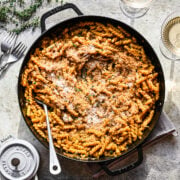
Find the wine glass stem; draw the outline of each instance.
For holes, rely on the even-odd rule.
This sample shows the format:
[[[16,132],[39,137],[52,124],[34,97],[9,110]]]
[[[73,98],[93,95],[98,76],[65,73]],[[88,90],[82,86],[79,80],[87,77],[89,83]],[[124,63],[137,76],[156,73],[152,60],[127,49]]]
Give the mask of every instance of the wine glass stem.
[[[130,24],[133,28],[135,21],[135,19],[134,18],[130,18]]]
[[[130,19],[130,24],[133,28],[135,21],[135,16],[136,10],[135,8],[133,15],[132,13],[132,17]]]
[[[171,66],[170,73],[170,77],[171,87],[169,93],[168,92],[169,97],[168,98],[171,105],[172,99],[173,88],[174,82],[174,75],[175,65],[175,61],[171,61]]]
[[[173,89],[174,81],[173,83],[174,79],[174,73],[175,65],[175,61],[171,61],[170,75],[169,78],[170,84],[170,88],[168,89],[167,87],[167,102],[169,102],[165,104],[165,110],[167,113],[171,110],[173,101],[172,100]]]
[[[172,77],[174,77],[174,73],[175,61],[171,61],[171,65],[170,74],[170,81],[173,81],[174,78]]]

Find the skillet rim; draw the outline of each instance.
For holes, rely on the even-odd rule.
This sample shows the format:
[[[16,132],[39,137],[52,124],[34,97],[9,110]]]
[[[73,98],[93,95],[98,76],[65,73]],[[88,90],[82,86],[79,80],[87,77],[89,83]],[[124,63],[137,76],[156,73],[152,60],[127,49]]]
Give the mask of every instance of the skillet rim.
[[[60,149],[56,148],[56,153],[60,156],[64,158],[81,162],[90,163],[100,163],[113,161],[117,159],[121,158],[125,156],[129,153],[135,150],[145,142],[152,132],[156,125],[158,120],[159,120],[162,110],[164,102],[165,96],[165,82],[164,75],[161,63],[160,62],[158,57],[150,43],[149,43],[143,35],[136,30],[125,23],[116,19],[109,17],[93,15],[80,15],[80,16],[69,18],[54,25],[47,30],[42,33],[32,44],[29,48],[25,56],[24,55],[23,61],[20,68],[18,78],[18,102],[22,116],[27,125],[31,132],[34,136],[42,145],[48,149],[48,145],[47,141],[44,141],[42,137],[34,130],[32,126],[31,127],[29,126],[30,122],[28,124],[28,118],[24,115],[23,111],[23,107],[21,104],[22,89],[21,82],[21,75],[29,60],[29,57],[32,51],[37,48],[36,44],[38,44],[42,39],[42,38],[50,33],[51,34],[53,29],[60,28],[62,25],[63,29],[65,24],[66,26],[68,22],[71,21],[71,23],[80,22],[83,20],[88,21],[95,21],[102,22],[103,24],[104,21],[109,22],[112,24],[117,24],[122,27],[132,35],[132,31],[136,39],[145,45],[143,48],[146,46],[151,49],[149,50],[152,54],[152,57],[154,57],[157,64],[151,63],[155,66],[155,70],[157,67],[160,71],[157,76],[161,79],[160,84],[160,97],[158,101],[156,103],[155,108],[158,108],[158,110],[155,109],[155,112],[150,124],[154,122],[151,128],[147,133],[145,137],[144,137],[140,140],[137,141],[140,143],[133,142],[132,146],[135,146],[132,148],[128,148],[128,150],[124,152],[120,155],[116,157],[109,157],[106,159],[97,159],[93,160],[91,159],[89,160],[77,159],[65,156],[60,152]],[[152,63],[152,59],[150,58],[150,59]],[[95,19],[95,20],[91,20],[91,19]],[[143,135],[145,134],[144,132]]]

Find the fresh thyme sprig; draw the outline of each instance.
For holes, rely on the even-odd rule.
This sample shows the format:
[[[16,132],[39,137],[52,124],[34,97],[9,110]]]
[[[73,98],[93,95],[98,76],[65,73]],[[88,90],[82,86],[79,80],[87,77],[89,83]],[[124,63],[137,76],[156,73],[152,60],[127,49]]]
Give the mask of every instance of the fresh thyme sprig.
[[[14,13],[20,20],[26,21],[30,19],[32,17],[33,13],[35,13],[38,7],[40,7],[42,4],[42,0],[39,0],[39,1],[32,5],[28,8],[24,9],[23,11],[19,11],[15,10]]]
[[[32,27],[33,29],[39,26],[39,17],[37,16],[36,15],[37,10],[42,6],[45,1],[48,3],[53,3],[52,0],[31,0],[31,4],[29,6],[29,0],[0,0],[0,27],[6,29],[19,33],[27,29]],[[65,2],[62,0],[58,3],[62,5]],[[58,0],[55,1],[58,2]]]
[[[7,13],[11,10],[7,7],[0,7],[0,21],[2,22],[6,22],[7,20]]]
[[[31,22],[26,22],[23,24],[18,28],[13,29],[12,31],[17,33],[18,34],[27,29],[31,27],[32,28],[34,29],[39,26],[39,17],[34,18]]]

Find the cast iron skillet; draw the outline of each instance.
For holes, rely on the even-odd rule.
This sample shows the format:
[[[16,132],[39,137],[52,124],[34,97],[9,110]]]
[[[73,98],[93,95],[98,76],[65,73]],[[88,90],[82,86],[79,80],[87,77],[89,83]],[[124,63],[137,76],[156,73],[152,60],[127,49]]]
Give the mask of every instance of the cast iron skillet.
[[[62,28],[66,27],[71,26],[79,22],[88,21],[94,21],[104,23],[108,22],[115,26],[119,25],[127,31],[137,39],[138,43],[144,47],[146,53],[155,67],[155,71],[159,73],[158,77],[160,84],[160,97],[155,106],[155,112],[152,120],[148,128],[144,131],[142,139],[135,142],[128,147],[128,150],[117,157],[103,157],[97,160],[91,160],[93,159],[85,160],[80,160],[67,157],[63,155],[61,149],[56,149],[57,154],[66,158],[82,162],[92,163],[99,163],[106,172],[108,174],[112,176],[123,173],[132,169],[136,167],[142,163],[143,158],[142,145],[150,134],[154,128],[160,116],[162,109],[164,101],[165,91],[165,86],[164,77],[161,65],[156,54],[151,46],[144,37],[135,30],[129,26],[117,20],[106,17],[98,16],[83,15],[83,13],[73,4],[68,3],[62,6],[57,7],[44,14],[41,18],[41,27],[42,33],[39,38],[35,41],[26,54],[20,70],[18,82],[18,98],[21,111],[24,119],[27,125],[38,140],[48,149],[48,142],[41,137],[35,130],[32,125],[31,120],[25,115],[24,108],[25,104],[24,93],[24,89],[21,85],[21,77],[24,70],[25,69],[31,54],[38,46],[41,40],[46,36],[50,36],[51,34],[55,34],[58,28]],[[47,31],[45,25],[45,20],[50,16],[58,12],[69,8],[73,9],[78,15],[78,17],[71,18],[62,22],[52,27]],[[137,161],[121,169],[111,171],[107,166],[108,163],[119,158],[126,157],[124,156],[131,152],[137,150],[138,154],[138,158]]]

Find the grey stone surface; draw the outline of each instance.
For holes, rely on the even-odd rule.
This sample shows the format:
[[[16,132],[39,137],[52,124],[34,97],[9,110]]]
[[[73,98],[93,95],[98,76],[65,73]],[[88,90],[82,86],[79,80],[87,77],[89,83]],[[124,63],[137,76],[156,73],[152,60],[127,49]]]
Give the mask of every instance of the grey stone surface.
[[[151,8],[145,16],[139,19],[135,20],[134,28],[138,30],[150,43],[156,52],[161,62],[165,74],[166,84],[166,97],[164,109],[169,116],[176,127],[178,132],[180,131],[180,62],[172,62],[164,58],[160,52],[159,48],[160,30],[163,21],[168,14],[176,9],[180,8],[179,0],[171,0],[167,1],[161,0],[154,0]],[[120,176],[112,178],[107,177],[102,177],[102,179],[122,179],[129,180],[133,179],[144,180],[165,180],[163,179],[172,180],[180,180],[180,138],[178,137],[168,137],[145,151],[144,160],[142,164],[137,168]],[[10,66],[4,77],[0,81],[0,139],[10,134],[18,138],[19,133],[29,134],[30,138],[34,138],[31,134],[21,118],[17,96],[17,87],[18,75],[22,60]],[[123,15],[119,7],[119,0],[105,0],[107,1],[99,0],[67,0],[64,2],[71,2],[77,5],[81,9],[84,14],[99,15],[111,17],[127,23],[131,21]],[[18,36],[18,41],[23,41],[29,48],[33,42],[40,34],[40,29],[37,29],[33,32],[28,30]],[[48,19],[47,22],[48,27],[62,20],[76,16],[76,14],[71,10],[67,10]],[[88,171],[83,174],[83,177],[78,174],[78,172],[70,174],[64,169],[65,175],[58,178],[52,178],[55,179],[74,179],[85,179],[91,179],[89,176]],[[51,5],[51,7],[45,6],[39,10],[38,14],[42,14],[55,5]],[[66,163],[63,159],[61,163]],[[75,165],[78,165],[74,162],[71,162]],[[170,83],[172,79],[174,83]]]

